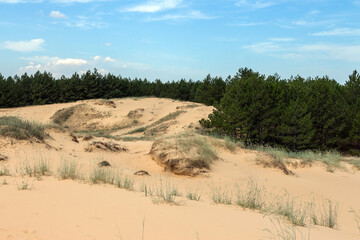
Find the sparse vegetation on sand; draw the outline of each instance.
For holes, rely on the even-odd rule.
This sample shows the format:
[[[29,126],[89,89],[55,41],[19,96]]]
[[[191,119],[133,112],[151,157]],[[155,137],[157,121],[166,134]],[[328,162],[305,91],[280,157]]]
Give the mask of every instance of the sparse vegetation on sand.
[[[188,175],[192,176],[197,175],[209,169],[211,164],[214,160],[218,159],[218,155],[213,146],[209,144],[205,137],[199,136],[179,136],[171,138],[156,140],[153,144],[150,153],[156,162],[157,161],[161,165],[165,166],[165,170],[168,170],[176,174],[183,175]]]
[[[272,227],[273,228],[267,228],[263,230],[268,234],[268,239],[273,240],[310,240],[310,228],[307,236],[306,236],[299,230],[293,225],[281,222],[279,218],[269,217]]]
[[[29,179],[25,180],[22,180],[21,183],[19,183],[17,184],[18,190],[30,190],[31,188],[30,184],[29,183]]]
[[[29,162],[24,162],[17,170],[18,173],[22,176],[28,175],[30,177],[40,177],[45,175],[50,174],[50,164],[49,160],[46,160],[42,158],[39,161],[32,165],[31,166]]]
[[[360,231],[360,211],[356,211],[353,209],[351,209],[350,213],[351,211],[354,215],[355,220],[359,231]]]
[[[178,203],[180,202],[176,201],[176,197],[180,197],[182,195],[179,191],[176,185],[172,184],[168,178],[164,182],[162,178],[158,179],[160,180],[154,182],[153,185],[145,185],[144,190],[146,190],[145,196],[146,195],[150,195],[154,203],[161,203],[176,204],[180,204]]]
[[[0,169],[0,176],[11,176],[11,172],[10,171],[6,166],[2,166]]]
[[[62,160],[57,170],[58,175],[60,179],[64,180],[65,179],[71,179],[73,180],[82,178],[80,176],[80,170],[78,165],[76,161]]]
[[[25,140],[36,139],[40,141],[43,141],[46,137],[45,130],[44,132],[45,128],[43,125],[37,123],[24,120],[21,119],[17,117],[11,116],[10,117],[6,116],[4,117],[0,117],[0,134],[1,136],[10,137],[20,140]]]
[[[245,188],[241,188],[237,186],[237,200],[234,202],[232,201],[233,197],[232,191],[227,186],[225,189],[221,187],[213,187],[213,192],[211,196],[212,201],[217,204],[224,204],[228,205],[233,204],[243,207],[245,209],[249,209],[258,211],[262,213],[280,216],[291,222],[292,225],[297,226],[309,226],[309,223],[326,227],[338,229],[339,227],[339,211],[338,206],[329,200],[316,202],[315,200],[311,201],[299,201],[297,200],[286,192],[284,194],[278,195],[269,194],[264,186],[260,186],[252,180],[250,180]]]
[[[339,217],[338,204],[333,203],[331,200],[327,200],[321,204],[317,204],[313,202],[311,204],[310,202],[311,218],[313,224],[330,228],[337,229],[339,228]]]
[[[155,127],[165,122],[176,118],[177,117],[181,114],[185,112],[185,111],[180,110],[178,111],[177,111],[170,113],[164,117],[160,119],[149,125],[137,128],[125,134],[129,135],[137,133],[144,132],[148,129]]]

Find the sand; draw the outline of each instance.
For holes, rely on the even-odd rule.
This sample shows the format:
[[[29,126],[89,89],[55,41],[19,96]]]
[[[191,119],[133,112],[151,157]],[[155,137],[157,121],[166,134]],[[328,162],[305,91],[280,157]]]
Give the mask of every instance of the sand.
[[[192,177],[175,175],[158,165],[149,153],[153,142],[160,138],[170,138],[174,136],[195,134],[199,127],[198,121],[212,112],[212,108],[204,105],[159,98],[129,98],[125,99],[113,99],[116,107],[95,104],[100,100],[81,101],[72,103],[35,106],[0,110],[0,116],[17,116],[24,119],[50,125],[52,116],[60,109],[85,104],[102,114],[98,119],[91,119],[92,131],[107,129],[109,134],[118,136],[118,140],[101,137],[86,141],[82,138],[91,132],[78,132],[79,143],[74,142],[68,130],[63,131],[56,129],[46,130],[50,137],[46,139],[45,143],[0,137],[0,154],[7,156],[8,160],[0,162],[0,169],[5,167],[11,171],[12,176],[0,176],[0,239],[81,239],[144,239],[148,240],[169,239],[282,239],[275,228],[281,226],[289,231],[296,231],[298,239],[360,239],[360,233],[353,210],[360,214],[360,173],[350,167],[329,172],[320,164],[315,164],[311,167],[291,168],[295,176],[285,175],[279,169],[265,168],[254,164],[259,152],[238,147],[233,152],[221,146],[214,147],[220,158],[211,165],[211,171],[203,175]],[[339,226],[335,229],[314,225],[303,227],[293,227],[288,220],[280,216],[242,208],[236,205],[216,204],[211,200],[215,190],[227,191],[235,203],[237,188],[245,189],[250,180],[265,188],[269,195],[283,195],[285,191],[295,202],[313,201],[319,210],[330,200],[338,206]],[[109,184],[90,184],[87,178],[99,161],[107,160],[111,165],[110,169],[130,178],[134,181],[134,191],[125,190]],[[145,184],[154,190],[160,186],[162,181],[164,192],[169,185],[178,190],[183,195],[175,197],[175,203],[158,202],[155,197],[147,196],[142,191]],[[59,180],[57,169],[63,161],[73,161],[77,163],[83,179],[73,180]],[[39,177],[20,176],[25,165],[33,166],[40,161],[48,161],[52,173]],[[92,141],[98,141],[115,143],[129,150],[116,152],[97,150],[89,152],[84,151]],[[167,115],[179,111],[183,111],[176,117],[155,125],[168,124],[163,129],[154,131],[150,137],[144,132],[128,133],[140,127],[150,127]],[[186,196],[189,192],[196,193],[201,197],[199,201],[189,200]],[[134,176],[133,173],[140,170],[147,171],[151,176]],[[82,119],[75,119],[75,126],[82,126]],[[26,190],[19,190],[25,183],[29,184]],[[138,109],[136,117],[128,113]]]

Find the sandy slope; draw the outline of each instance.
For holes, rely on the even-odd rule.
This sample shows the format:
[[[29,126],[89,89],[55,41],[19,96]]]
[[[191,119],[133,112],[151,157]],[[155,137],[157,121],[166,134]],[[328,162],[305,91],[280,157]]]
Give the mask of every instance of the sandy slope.
[[[48,132],[51,137],[44,143],[21,141],[0,137],[0,153],[9,157],[8,161],[0,162],[0,168],[5,167],[11,170],[13,176],[0,176],[0,239],[142,239],[142,233],[145,239],[268,239],[267,229],[276,234],[273,223],[278,218],[272,215],[269,217],[255,211],[245,210],[240,207],[214,204],[211,199],[212,192],[217,188],[236,194],[237,185],[243,190],[250,179],[262,186],[271,194],[281,194],[286,190],[297,201],[311,200],[319,204],[319,210],[327,198],[338,204],[340,225],[338,230],[317,226],[297,227],[298,239],[306,239],[310,230],[310,239],[360,239],[360,232],[351,209],[357,210],[360,215],[360,172],[349,170],[337,170],[333,173],[327,172],[323,165],[315,165],[311,167],[292,169],[296,176],[286,176],[279,170],[257,166],[254,162],[258,153],[254,151],[238,148],[233,152],[221,147],[215,148],[221,158],[213,164],[211,172],[204,176],[194,177],[183,177],[166,172],[152,158],[149,153],[154,140],[175,135],[194,132],[198,126],[198,120],[210,114],[213,108],[197,104],[166,99],[148,98],[115,99],[116,108],[97,104],[98,100],[0,110],[0,116],[16,116],[29,120],[44,123],[51,123],[50,119],[58,110],[81,104],[86,104],[98,112],[100,117],[90,121],[97,130],[101,128],[112,129],[111,134],[122,137],[131,137],[131,141],[116,140],[100,137],[87,141],[79,137],[79,143],[74,143],[69,133],[54,129]],[[65,160],[77,161],[83,176],[87,176],[97,163],[103,160],[110,162],[111,168],[131,177],[134,181],[135,191],[127,191],[110,185],[98,184],[92,185],[80,180],[59,180],[56,175],[59,164]],[[140,190],[145,183],[154,188],[159,185],[159,181],[176,187],[183,197],[176,197],[176,205],[153,202],[151,197],[146,197]],[[38,178],[21,177],[20,173],[23,166],[36,164],[41,159],[50,160],[52,176]],[[129,151],[116,153],[103,151],[87,152],[83,150],[94,140],[106,142],[111,141],[125,147]],[[165,123],[161,132],[153,131],[151,136],[146,132],[127,134],[131,130],[150,125],[169,114],[179,111],[185,111]],[[191,201],[185,197],[188,192],[195,192],[201,195],[200,201]],[[147,170],[152,176],[133,176],[134,171]],[[17,190],[25,181],[30,185],[30,190]],[[139,110],[137,117],[129,117],[129,111]],[[74,124],[82,124],[81,119],[74,119]],[[287,226],[288,222],[280,218],[282,224]],[[123,123],[124,128],[113,129]],[[9,184],[3,185],[4,179]]]

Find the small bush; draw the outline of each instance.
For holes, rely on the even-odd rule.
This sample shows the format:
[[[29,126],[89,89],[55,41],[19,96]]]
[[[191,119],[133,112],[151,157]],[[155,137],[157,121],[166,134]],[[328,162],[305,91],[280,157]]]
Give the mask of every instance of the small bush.
[[[12,117],[0,117],[0,135],[3,136],[11,137],[20,140],[28,140],[32,138],[38,139],[38,140],[42,141],[45,139],[46,135],[44,131],[44,126],[40,124],[20,119],[16,117],[10,116]]]

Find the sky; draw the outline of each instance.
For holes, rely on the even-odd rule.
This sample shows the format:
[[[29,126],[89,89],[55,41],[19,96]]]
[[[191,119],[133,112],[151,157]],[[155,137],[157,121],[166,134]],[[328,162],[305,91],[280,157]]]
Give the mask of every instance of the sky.
[[[298,75],[305,77],[328,76],[343,84],[355,69],[360,70],[360,0],[199,0],[29,0],[0,0],[0,72],[4,77],[18,75],[26,72],[31,75],[37,71],[47,71],[52,73],[54,77],[70,76],[75,72],[81,73],[96,68],[102,74],[110,73],[126,77],[168,81],[184,79],[201,80],[208,75],[225,77],[236,74],[239,68],[247,67],[266,75],[277,73],[282,79]]]

